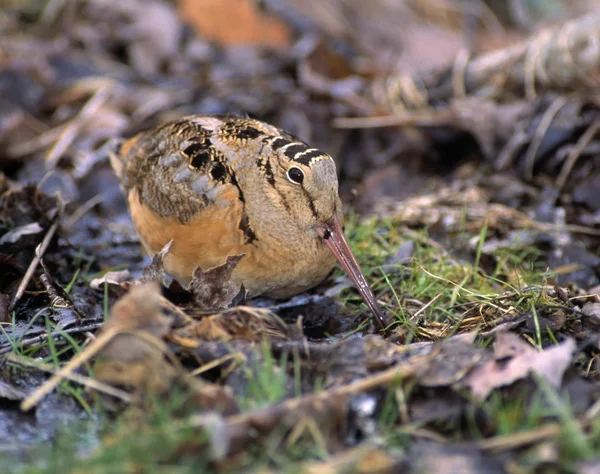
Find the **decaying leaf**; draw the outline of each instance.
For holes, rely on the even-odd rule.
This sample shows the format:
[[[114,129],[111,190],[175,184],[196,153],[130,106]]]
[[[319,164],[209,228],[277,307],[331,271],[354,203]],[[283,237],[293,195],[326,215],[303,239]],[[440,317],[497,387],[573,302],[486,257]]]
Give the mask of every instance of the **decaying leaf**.
[[[290,331],[287,325],[280,319],[278,315],[267,309],[244,306],[238,306],[233,308],[221,311],[216,314],[204,316],[198,321],[194,321],[174,331],[170,336],[187,347],[195,347],[202,341],[213,340],[228,341],[234,339],[242,339],[248,341],[259,341],[265,338],[274,339],[283,339],[289,336]]]
[[[39,234],[43,229],[38,222],[33,222],[18,227],[10,231],[3,235],[0,239],[0,245],[7,243],[14,243],[18,241],[22,236],[33,235]]]
[[[475,344],[476,333],[468,333],[455,336],[435,343],[428,357],[429,363],[424,371],[420,373],[418,379],[421,386],[431,387],[448,386],[458,382],[465,377],[468,372],[485,357],[484,351]]]
[[[18,387],[13,385],[6,381],[0,380],[0,399],[17,400],[23,400],[28,394],[22,389]]]
[[[582,321],[588,326],[595,328],[600,328],[600,303],[594,302],[586,302],[582,309]]]
[[[106,272],[102,277],[96,278],[90,281],[90,287],[95,290],[103,290],[105,284],[116,286],[120,287],[122,283],[129,281],[131,278],[131,274],[126,268],[125,270]]]
[[[246,45],[250,44],[265,45],[281,48],[290,45],[291,35],[287,25],[280,21],[277,17],[266,15],[254,1],[246,0],[178,0],[178,5],[182,16],[195,27],[200,37],[222,44],[238,44]],[[233,29],[231,25],[237,25]]]
[[[160,286],[155,282],[134,286],[127,295],[120,299],[114,306],[109,320],[104,331],[114,333],[111,339],[101,350],[94,368],[94,374],[97,379],[108,384],[132,388],[140,395],[149,392],[157,394],[168,394],[175,384],[183,385],[189,390],[191,401],[197,408],[205,410],[217,409],[225,413],[233,413],[237,411],[237,404],[229,388],[202,382],[192,377],[177,364],[172,363],[173,359],[168,356],[168,349],[163,339],[171,327],[172,319],[164,314],[161,299]]]
[[[141,276],[138,281],[138,283],[145,283],[153,281],[156,281],[165,286],[167,285],[166,277],[164,269],[164,258],[170,250],[173,241],[171,240],[157,253],[153,256],[150,264],[144,268]]]
[[[477,397],[484,399],[496,388],[509,385],[528,376],[532,371],[545,379],[554,387],[560,386],[564,372],[570,365],[576,346],[574,340],[569,338],[562,343],[542,351],[536,350],[513,333],[504,332],[497,335],[495,345],[495,358],[475,368],[463,382]]]
[[[226,263],[222,265],[205,270],[200,268],[196,268],[193,274],[193,278],[188,289],[191,292],[198,307],[205,309],[213,309],[224,308],[229,306],[238,293],[240,289],[235,283],[231,281],[231,276],[233,271],[239,262],[244,257],[244,253],[227,257]]]

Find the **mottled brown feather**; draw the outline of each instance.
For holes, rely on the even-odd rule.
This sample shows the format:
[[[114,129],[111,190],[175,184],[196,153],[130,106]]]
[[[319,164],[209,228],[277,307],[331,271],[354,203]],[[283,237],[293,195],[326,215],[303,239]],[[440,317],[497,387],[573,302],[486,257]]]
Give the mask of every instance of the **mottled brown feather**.
[[[313,228],[335,215],[342,219],[341,205],[337,192],[337,180],[333,160],[327,155],[312,149],[289,134],[267,124],[247,118],[190,116],[141,133],[124,143],[110,159],[125,191],[133,220],[146,252],[152,255],[159,251],[172,239],[173,243],[164,261],[166,271],[183,283],[189,283],[193,270],[198,266],[204,269],[223,264],[228,256],[241,253],[246,254],[233,273],[233,280],[244,285],[251,295],[263,294],[279,298],[288,297],[314,286],[324,279],[335,264],[335,258]],[[291,183],[286,174],[291,166],[301,169],[306,179],[302,185]]]

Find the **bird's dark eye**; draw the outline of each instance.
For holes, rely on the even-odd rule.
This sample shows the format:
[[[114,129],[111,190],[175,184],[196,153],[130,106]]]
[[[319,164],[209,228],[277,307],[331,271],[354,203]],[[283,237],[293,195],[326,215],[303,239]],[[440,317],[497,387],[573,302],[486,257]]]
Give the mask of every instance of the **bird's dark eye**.
[[[301,184],[303,181],[304,177],[304,173],[299,168],[293,167],[288,170],[287,175],[288,179],[293,183],[297,184]]]

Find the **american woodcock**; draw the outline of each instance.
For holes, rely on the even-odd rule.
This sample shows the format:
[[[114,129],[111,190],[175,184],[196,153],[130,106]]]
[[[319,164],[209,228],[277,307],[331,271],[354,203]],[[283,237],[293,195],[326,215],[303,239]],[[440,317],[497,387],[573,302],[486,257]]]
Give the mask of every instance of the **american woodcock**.
[[[189,116],[138,134],[121,144],[111,156],[111,163],[124,189],[133,221],[145,250],[152,256],[172,240],[172,245],[164,260],[165,271],[184,284],[188,284],[196,267],[206,269],[223,264],[229,255],[246,254],[233,272],[232,279],[246,288],[250,296],[263,295],[275,298],[287,298],[319,284],[332,271],[336,257],[348,273],[381,327],[383,318],[374,296],[344,237],[342,204],[338,195],[338,184],[335,164],[330,156],[309,146],[289,133],[257,120],[237,117]]]

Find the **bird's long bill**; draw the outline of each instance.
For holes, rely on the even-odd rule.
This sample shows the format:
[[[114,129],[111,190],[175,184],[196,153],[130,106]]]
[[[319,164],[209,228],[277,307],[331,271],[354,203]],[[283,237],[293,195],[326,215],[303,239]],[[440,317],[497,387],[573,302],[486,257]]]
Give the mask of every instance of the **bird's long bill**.
[[[340,224],[338,217],[335,216],[324,224],[316,229],[318,233],[328,246],[346,271],[356,286],[360,294],[367,305],[372,312],[380,329],[385,329],[385,320],[374,295],[365,278],[347,242]]]

